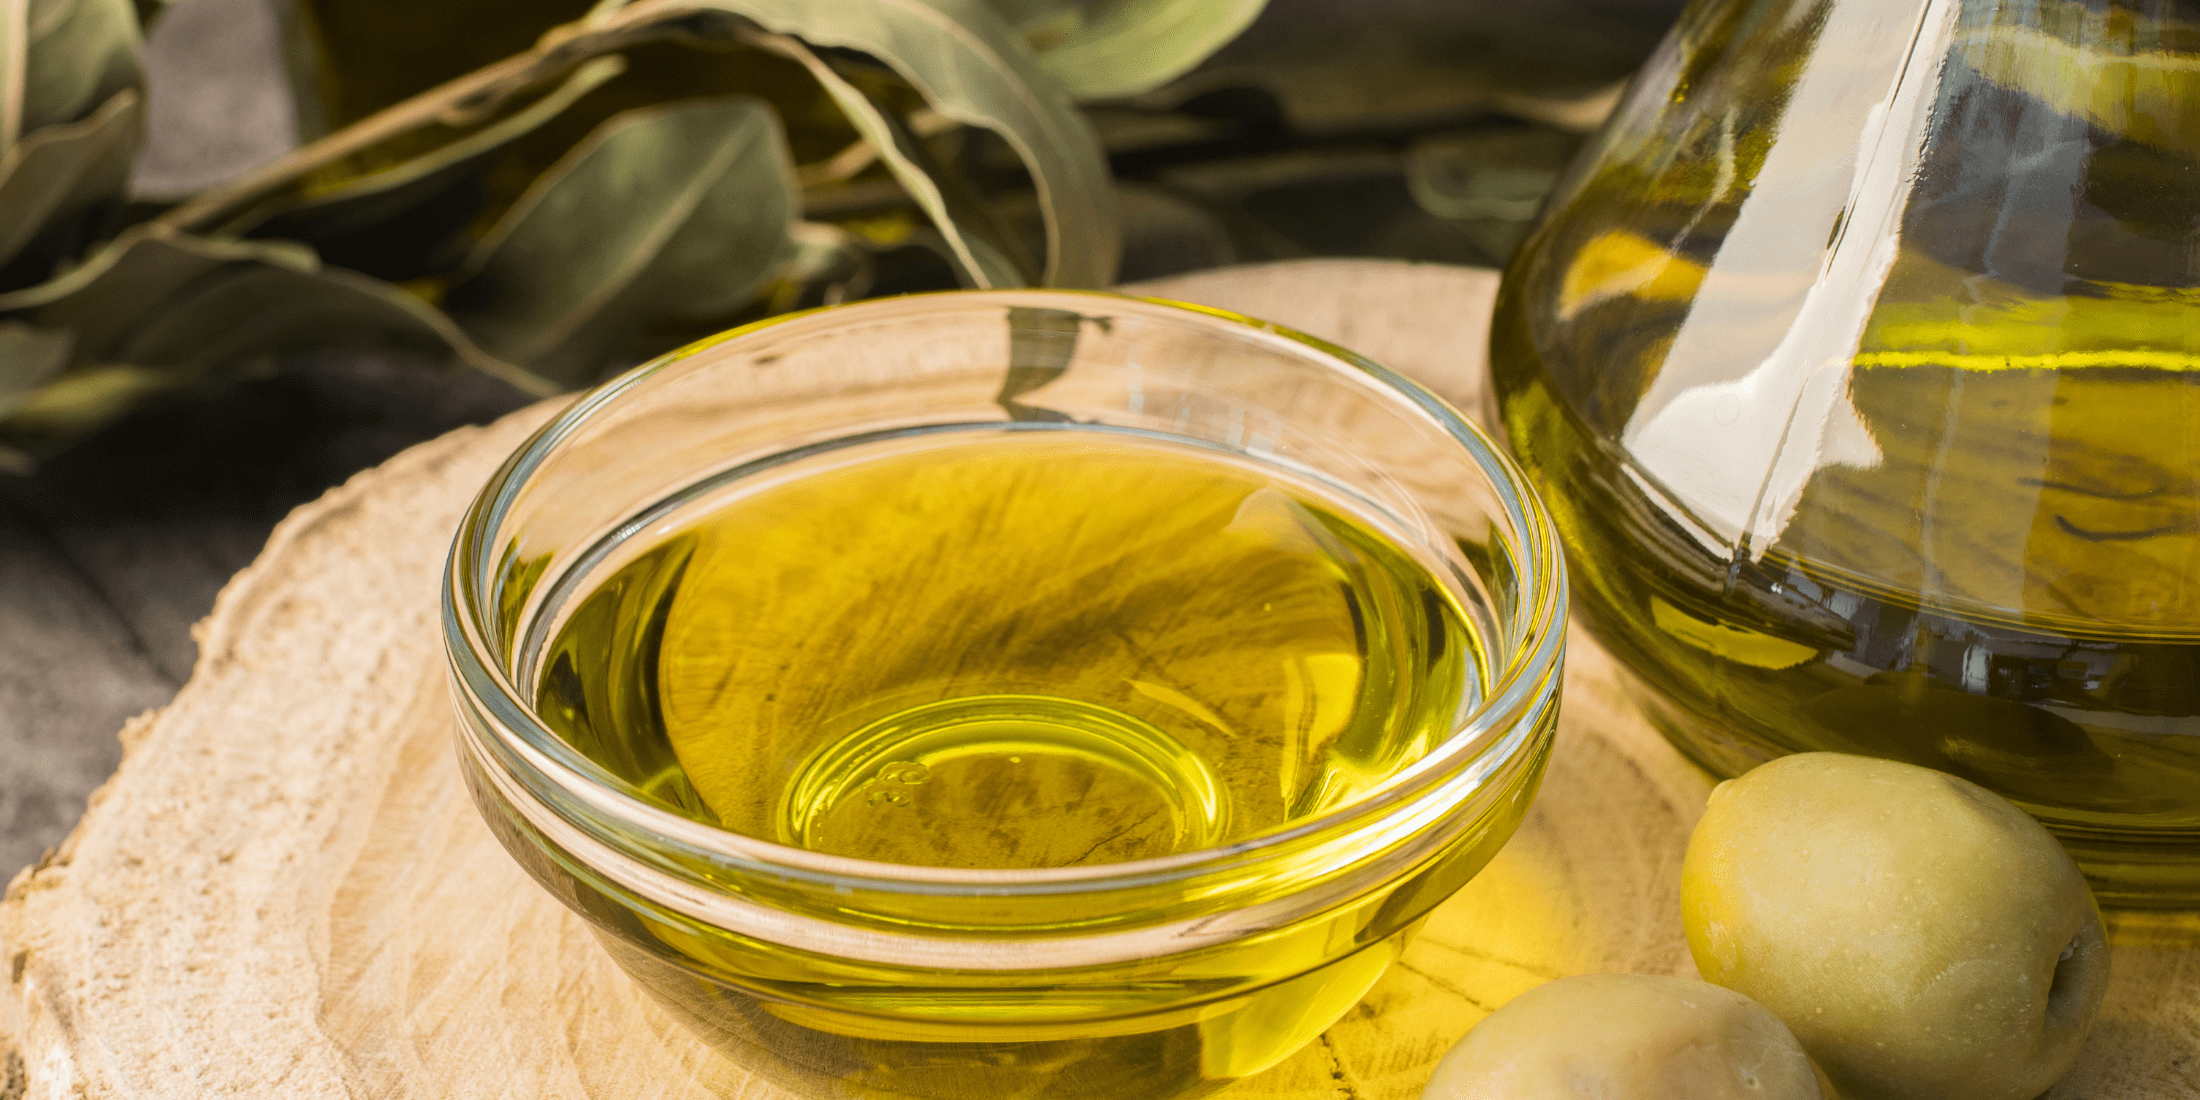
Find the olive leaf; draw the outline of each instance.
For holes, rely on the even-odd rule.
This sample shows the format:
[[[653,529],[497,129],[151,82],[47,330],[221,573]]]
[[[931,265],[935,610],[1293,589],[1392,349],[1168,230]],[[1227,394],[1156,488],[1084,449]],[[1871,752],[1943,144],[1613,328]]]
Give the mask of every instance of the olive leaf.
[[[828,99],[784,59],[757,57],[747,48],[730,57],[723,36],[695,36],[672,24],[613,42],[594,35],[544,51],[543,36],[554,29],[567,38],[587,23],[590,0],[273,0],[283,17],[286,51],[301,113],[323,123],[300,131],[308,142],[379,113],[519,54],[565,66],[618,49],[629,66],[623,76],[501,154],[480,174],[483,227],[519,196],[529,181],[604,120],[621,110],[689,98],[746,94],[770,100],[792,131],[797,156],[812,157],[843,147],[852,137]],[[450,129],[474,124],[487,110],[509,111],[510,101],[470,104],[451,112],[446,100],[435,123],[414,134],[398,133],[311,175],[306,185],[318,193],[351,177],[375,174],[431,152],[449,139]],[[531,66],[523,82],[546,87],[557,82],[562,72]]]
[[[400,135],[428,126],[479,117],[565,74],[589,58],[663,40],[734,40],[760,29],[820,47],[849,49],[868,54],[895,70],[945,118],[995,131],[1013,148],[1031,174],[1047,229],[1048,253],[1044,281],[1056,285],[1105,285],[1111,282],[1121,245],[1106,165],[1096,137],[1056,80],[1046,74],[1013,30],[979,0],[846,0],[826,5],[797,0],[640,0],[623,6],[601,3],[584,19],[545,33],[533,49],[476,70],[318,140],[232,183],[216,188],[160,216],[163,225],[191,232],[222,225],[276,191]]]
[[[584,63],[548,93],[501,116],[493,118],[441,146],[364,175],[316,187],[301,179],[301,187],[274,194],[247,212],[233,216],[220,230],[228,234],[248,233],[314,241],[363,230],[399,217],[448,187],[488,157],[565,111],[576,101],[625,69],[624,60],[612,55]]]
[[[1030,0],[992,0],[997,8],[1006,8],[1038,51],[1040,64],[1078,98],[1112,98],[1147,92],[1181,76],[1243,32],[1262,12],[1268,0],[1123,0],[1103,4],[1035,3]]]
[[[445,303],[454,318],[494,353],[567,385],[589,381],[616,339],[651,321],[723,315],[751,300],[786,256],[797,209],[794,168],[776,115],[760,100],[742,97],[688,101],[615,115],[550,171],[494,227],[460,269]]]
[[[2,269],[44,232],[55,231],[67,236],[67,223],[123,196],[142,125],[141,97],[134,88],[117,91],[101,109],[79,122],[53,125],[34,131],[0,157],[0,265]]]
[[[45,382],[67,364],[73,339],[69,331],[43,328],[20,321],[0,321],[0,416],[21,405]]]
[[[23,120],[29,30],[28,23],[28,0],[0,0],[0,156],[9,152],[20,138]]]
[[[861,297],[875,281],[876,263],[859,239],[844,228],[827,223],[799,222],[790,230],[790,253],[779,269],[766,305],[771,313],[785,313],[797,309],[836,304]]]
[[[479,237],[455,272],[442,260],[422,293],[441,293],[448,315],[385,283],[319,263],[310,247],[194,235],[281,232],[321,243],[419,221],[421,205],[496,165],[549,164],[498,151],[555,125],[578,136],[573,105],[629,57],[774,43],[820,79],[814,103],[840,105],[951,237],[957,261],[987,283],[1028,283],[1031,266],[956,178],[940,170],[909,130],[902,86],[927,99],[934,118],[996,130],[1029,168],[1050,236],[1049,281],[1100,284],[1111,279],[1118,245],[1106,167],[1093,133],[1006,23],[976,0],[849,0],[826,6],[787,0],[642,0],[596,4],[585,18],[542,35],[535,46],[383,109],[253,172],[173,207],[59,279],[0,297],[0,319],[72,334],[69,360],[52,382],[0,424],[0,441],[22,449],[84,429],[149,394],[219,369],[212,350],[254,355],[303,333],[436,343],[499,374],[540,385],[586,381],[636,333],[724,318],[784,275],[798,200],[789,143],[772,111],[755,98],[688,98],[613,114],[547,169],[527,167],[533,185],[513,189],[451,243]],[[193,354],[163,347],[108,348],[110,333],[187,331],[201,320],[214,325]],[[235,310],[253,295],[265,297],[267,326],[240,323]],[[311,0],[313,12],[355,9],[343,0]],[[873,77],[857,52],[897,74]]]
[[[286,37],[286,46],[305,105],[329,131],[343,128],[446,83],[533,49],[544,34],[565,21],[583,17],[592,0],[272,0]]]
[[[812,47],[849,49],[870,55],[899,73],[945,118],[995,131],[1014,149],[1031,174],[1046,224],[1048,252],[1043,280],[1047,285],[1104,286],[1112,282],[1121,247],[1108,171],[1098,139],[1057,81],[1043,70],[1030,49],[983,0],[850,0],[826,5],[804,0],[638,0],[594,18],[587,31],[595,33],[715,11],[737,15],[770,33],[798,39]]]
[[[0,321],[20,344],[34,344],[44,351],[21,362],[0,358],[0,389],[27,389],[37,371],[51,380],[0,418],[0,444],[20,454],[47,453],[89,432],[153,395],[191,385],[259,358],[342,342],[368,342],[448,353],[539,393],[549,387],[483,352],[450,321],[422,302],[387,284],[345,270],[322,267],[309,248],[282,242],[219,240],[188,236],[154,224],[129,230],[78,267],[44,284],[0,294]],[[56,369],[52,351],[66,334],[66,360]]]
[[[624,28],[593,36],[548,36],[537,47],[490,64],[370,115],[175,206],[156,219],[163,227],[183,232],[242,232],[298,197],[345,191],[353,183],[392,169],[406,175],[405,162],[415,156],[434,156],[452,144],[519,114],[539,123],[543,117],[528,110],[544,99],[563,100],[568,90],[584,91],[610,71],[601,67],[588,71],[589,61],[631,45],[670,33],[652,27]]]
[[[934,224],[967,284],[980,288],[1026,286],[1038,281],[1031,264],[1012,249],[1005,234],[981,235],[990,225],[975,200],[944,175],[906,124],[885,109],[799,40],[777,35],[759,34],[751,39],[757,44],[801,62],[827,91],[907,193]]]
[[[1097,0],[987,0],[988,5],[1032,44],[1034,49],[1042,53],[1058,34],[1082,22],[1084,10]]]
[[[18,18],[10,30],[0,32],[0,117],[0,151],[42,127],[77,121],[126,88],[143,88],[143,74],[139,59],[143,44],[132,0],[0,0],[0,14],[12,11]]]

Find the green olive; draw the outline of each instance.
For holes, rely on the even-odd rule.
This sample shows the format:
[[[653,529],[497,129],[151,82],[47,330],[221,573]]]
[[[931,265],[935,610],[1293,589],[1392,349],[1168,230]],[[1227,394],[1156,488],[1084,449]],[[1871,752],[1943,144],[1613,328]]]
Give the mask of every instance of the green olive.
[[[1820,1100],[1822,1093],[1812,1065],[1793,1035],[1774,1016],[1742,995],[1706,983],[1667,976],[1598,974],[1558,979],[1523,993],[1482,1021],[1443,1057],[1421,1095],[1421,1100]]]
[[[2084,1041],[2105,991],[2109,958],[2098,908],[2074,861],[2043,827],[2010,803],[1970,782],[1909,764],[1831,753],[1808,753],[1775,760],[1716,788],[1685,854],[1682,890],[1684,924],[1692,954],[1704,978],[1746,994],[1782,1018],[1847,1100],[2030,1100],[2067,1072]]]

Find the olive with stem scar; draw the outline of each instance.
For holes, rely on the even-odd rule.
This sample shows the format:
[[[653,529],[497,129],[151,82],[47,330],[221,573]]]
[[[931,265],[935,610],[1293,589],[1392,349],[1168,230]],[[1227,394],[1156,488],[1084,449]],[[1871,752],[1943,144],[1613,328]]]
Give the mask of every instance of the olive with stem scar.
[[[2105,992],[2109,957],[2098,907],[2074,861],[2045,829],[2010,802],[1968,781],[1914,765],[1835,753],[1808,753],[1779,758],[1716,788],[1690,842],[1683,866],[1682,912],[1690,950],[1704,978],[1750,996],[1782,1019],[1848,1100],[2032,1100],[2063,1075],[2078,1055]]]

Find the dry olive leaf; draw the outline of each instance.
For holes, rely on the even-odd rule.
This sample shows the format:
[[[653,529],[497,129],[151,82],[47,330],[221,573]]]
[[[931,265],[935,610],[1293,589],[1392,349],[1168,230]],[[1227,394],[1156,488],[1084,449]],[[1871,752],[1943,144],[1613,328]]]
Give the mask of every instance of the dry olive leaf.
[[[619,338],[655,320],[723,316],[751,300],[789,253],[788,235],[797,215],[795,173],[776,115],[759,99],[694,100],[624,113],[608,121],[541,179],[496,225],[463,265],[445,302],[453,317],[492,353],[567,386],[591,381]]]
[[[0,157],[0,267],[4,267],[46,230],[122,198],[144,121],[140,95],[134,88],[117,91],[102,108],[81,121],[50,126],[34,131]]]
[[[868,54],[892,68],[947,118],[996,131],[1013,148],[1030,172],[1048,231],[1047,284],[1099,286],[1112,282],[1120,245],[1106,163],[1092,130],[1055,80],[1040,70],[1030,51],[1000,18],[976,0],[845,0],[824,6],[797,0],[637,0],[554,30],[533,49],[460,78],[363,120],[232,183],[212,190],[161,216],[162,224],[190,232],[218,226],[301,179],[385,141],[449,119],[486,113],[566,73],[586,59],[656,40],[683,37],[741,38],[761,29],[818,47],[853,49]]]
[[[143,74],[138,60],[142,42],[136,14],[130,0],[5,0],[0,3],[0,154],[39,128],[80,120],[126,88],[143,88]]]
[[[0,321],[0,402],[0,418],[23,405],[38,388],[67,364],[72,342],[71,334],[66,330],[44,329],[19,321]]]
[[[456,135],[449,143],[377,171],[338,182],[313,181],[320,185],[278,194],[223,226],[226,233],[251,233],[312,241],[364,229],[397,218],[451,185],[491,155],[560,114],[580,98],[624,70],[624,60],[612,55],[583,64],[546,94]]]
[[[0,444],[20,453],[50,453],[154,394],[188,385],[252,360],[350,340],[442,350],[540,393],[548,388],[483,353],[442,314],[384,282],[320,265],[310,249],[292,243],[199,239],[152,224],[128,231],[77,268],[47,283],[0,295],[0,324],[10,325],[17,345],[38,341],[46,354],[18,360],[0,356],[0,393],[30,385],[32,372],[50,374],[52,382],[0,420]],[[68,354],[57,375],[50,359],[66,333]]]
[[[421,1],[291,0],[283,6],[302,87],[342,129],[184,202],[83,256],[74,256],[121,194],[142,118],[139,17],[157,13],[162,0],[0,0],[0,261],[18,284],[57,267],[62,274],[0,295],[0,447],[34,455],[67,443],[149,396],[194,384],[247,359],[340,341],[436,347],[533,390],[586,382],[641,334],[723,319],[771,288],[770,308],[870,285],[874,274],[860,235],[832,229],[835,244],[793,264],[801,195],[780,117],[758,99],[687,87],[690,59],[745,42],[798,62],[818,83],[777,106],[799,117],[806,156],[878,158],[938,229],[921,231],[975,285],[1108,285],[1120,250],[1108,170],[1096,137],[1057,78],[985,0],[555,0],[545,5],[485,0],[459,11]],[[988,207],[915,136],[912,121],[994,131],[1028,170],[1048,239],[1043,274]],[[1154,33],[1171,42],[1220,25],[1206,8],[1186,23],[1174,1],[1128,0],[1053,19],[1049,49]],[[298,238],[407,285],[449,311],[375,278],[323,264],[309,245],[235,235]],[[344,251],[359,240],[391,241],[386,230],[410,235],[390,263]],[[633,57],[678,61],[649,80],[611,82]],[[414,9],[453,34],[420,37]],[[1166,80],[1155,70],[1114,80]],[[833,284],[804,289],[805,271]]]
[[[914,202],[925,212],[945,242],[966,284],[984,289],[1030,285],[1038,279],[1029,261],[1017,256],[1001,234],[988,234],[984,213],[933,164],[918,138],[900,121],[799,40],[776,35],[759,35],[752,39],[759,45],[800,61],[831,96]]]
[[[341,129],[477,71],[533,50],[545,33],[588,12],[588,0],[269,0],[277,8],[286,37],[297,95],[327,129],[310,136]]]
[[[0,0],[0,156],[10,152],[22,134],[26,90],[28,49],[29,45],[28,0]]]
[[[1262,12],[1268,0],[1119,0],[1113,3],[1035,3],[1030,0],[995,0],[996,6],[1015,12],[1017,27],[1032,39],[1042,66],[1078,98],[1112,98],[1147,92],[1179,77],[1243,32]]]
[[[137,16],[129,0],[0,0],[0,269],[24,256],[0,278],[0,287],[39,279],[81,245],[122,193],[142,127],[140,47]]]
[[[585,96],[567,96],[564,111],[541,102],[527,108],[533,123],[487,158],[471,158],[471,168],[451,172],[480,203],[468,234],[477,237],[537,176],[608,117],[621,111],[689,98],[753,95],[768,100],[780,113],[799,159],[816,159],[842,149],[854,138],[831,103],[793,64],[669,24],[623,42],[592,40],[569,43],[558,51],[560,69],[538,69],[503,99],[443,112],[312,171],[296,185],[301,194],[320,197],[366,177],[411,173],[414,159],[451,159],[442,147],[519,108],[524,97],[548,95],[575,61],[617,50],[599,62],[627,65],[622,74],[599,83]],[[273,0],[283,14],[292,85],[300,110],[342,128],[518,55],[537,54],[543,35],[586,13],[588,0],[347,0]],[[311,220],[308,212],[258,234],[277,235]],[[325,127],[300,130],[309,142],[328,132]],[[463,241],[448,258],[464,255]]]
[[[539,45],[399,102],[177,205],[157,219],[165,227],[185,232],[241,232],[298,203],[324,197],[335,202],[380,190],[371,180],[386,180],[399,189],[418,177],[408,166],[413,157],[431,158],[430,176],[454,144],[464,145],[485,135],[492,146],[522,135],[616,71],[591,62],[627,46],[670,34],[645,27]],[[471,145],[455,154],[463,161]]]
[[[770,33],[798,39],[812,47],[852,49],[880,60],[918,89],[936,112],[955,121],[992,130],[1011,146],[1030,172],[1046,220],[1048,252],[1043,281],[1052,286],[1105,286],[1112,282],[1121,246],[1107,168],[1098,140],[1057,80],[1046,74],[1029,48],[1001,18],[979,0],[850,0],[826,5],[802,0],[638,0],[591,20],[591,33],[715,11],[740,16]]]

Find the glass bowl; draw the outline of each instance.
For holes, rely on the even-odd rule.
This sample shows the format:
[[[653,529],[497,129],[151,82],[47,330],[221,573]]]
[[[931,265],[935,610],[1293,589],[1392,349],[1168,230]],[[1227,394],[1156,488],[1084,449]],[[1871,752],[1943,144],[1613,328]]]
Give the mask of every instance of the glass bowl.
[[[584,917],[622,967],[701,1035],[747,1066],[805,1096],[1152,1098],[1203,1095],[1277,1063],[1342,1016],[1387,968],[1423,917],[1485,864],[1521,821],[1544,768],[1556,719],[1566,620],[1565,577],[1552,523],[1505,452],[1443,402],[1385,368],[1320,341],[1218,310],[1096,293],[1004,290],[884,299],[771,319],[701,342],[636,369],[580,399],[535,435],[489,481],[462,523],[449,561],[443,615],[467,783],[495,835],[543,886]],[[621,762],[561,735],[536,706],[553,637],[583,595],[698,508],[849,450],[941,432],[1106,432],[1195,449],[1322,487],[1422,563],[1463,617],[1477,653],[1426,752],[1344,803],[1210,846],[1123,862],[1008,870],[890,864],[793,846],[707,824]],[[832,638],[815,660],[862,660],[863,638]],[[790,759],[757,782],[786,785],[803,762]]]

